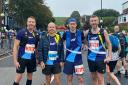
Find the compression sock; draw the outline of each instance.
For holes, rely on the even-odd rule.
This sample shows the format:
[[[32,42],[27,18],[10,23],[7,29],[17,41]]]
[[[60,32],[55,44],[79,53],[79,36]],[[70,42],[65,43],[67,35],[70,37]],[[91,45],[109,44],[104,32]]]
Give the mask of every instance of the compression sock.
[[[19,83],[14,82],[13,85],[19,85]]]
[[[109,83],[107,83],[107,85],[112,85]]]
[[[32,85],[32,80],[27,80],[26,83],[26,85]]]

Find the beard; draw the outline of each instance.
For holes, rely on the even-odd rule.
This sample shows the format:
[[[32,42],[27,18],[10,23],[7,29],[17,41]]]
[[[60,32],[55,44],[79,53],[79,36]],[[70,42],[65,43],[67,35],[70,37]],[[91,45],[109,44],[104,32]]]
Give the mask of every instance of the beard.
[[[56,32],[56,31],[52,29],[47,32],[50,34],[55,34]]]
[[[76,28],[70,27],[70,31],[73,32],[77,31],[76,30]]]

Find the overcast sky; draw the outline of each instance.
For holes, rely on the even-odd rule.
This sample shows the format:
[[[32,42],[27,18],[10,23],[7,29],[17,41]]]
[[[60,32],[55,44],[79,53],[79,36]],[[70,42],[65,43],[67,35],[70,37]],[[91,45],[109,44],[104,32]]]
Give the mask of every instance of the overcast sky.
[[[45,4],[50,7],[51,10],[53,14],[53,16],[62,17],[66,16],[69,17],[70,15],[74,10],[79,11],[80,14],[83,15],[85,14],[88,15],[92,14],[94,11],[101,8],[101,0],[45,0]],[[128,0],[102,0],[103,2],[103,8],[109,8],[114,9],[120,12],[121,14],[122,10],[122,4],[127,1],[128,1]]]

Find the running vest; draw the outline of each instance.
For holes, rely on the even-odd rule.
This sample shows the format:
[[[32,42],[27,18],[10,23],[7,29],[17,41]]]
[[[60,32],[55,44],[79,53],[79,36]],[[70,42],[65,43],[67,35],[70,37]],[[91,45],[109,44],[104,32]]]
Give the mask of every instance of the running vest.
[[[71,33],[70,31],[66,31],[66,60],[70,62],[74,62],[81,59],[81,53],[82,40],[81,37],[81,31],[79,30],[77,30],[76,33]],[[77,59],[76,61],[76,56],[79,58],[80,58],[80,59]]]
[[[28,35],[29,37],[28,33],[29,34],[27,29],[24,29],[24,33],[25,32],[23,36],[22,40],[21,40],[19,45],[21,46],[25,46],[26,45],[28,41]],[[33,35],[36,40],[36,44],[35,46],[36,48],[39,40],[39,34],[35,31],[34,30]]]
[[[104,33],[104,29],[100,29],[99,33],[95,34],[92,34],[91,30],[89,30],[87,37],[89,50],[88,51],[88,59],[95,61],[96,60],[100,61],[104,60],[104,59],[106,56],[105,40]]]
[[[69,48],[71,43],[70,44],[71,38],[71,33],[68,29],[68,31],[66,31],[66,48]],[[81,47],[82,46],[81,37],[81,31],[79,30],[77,30],[76,33],[77,45]]]
[[[20,30],[16,37],[16,39],[20,40],[19,49],[18,53],[18,57],[20,57],[24,59],[35,59],[35,49],[38,43],[38,39],[40,38],[37,38],[38,34],[33,33],[35,32],[31,33],[26,29],[21,29],[23,30]]]

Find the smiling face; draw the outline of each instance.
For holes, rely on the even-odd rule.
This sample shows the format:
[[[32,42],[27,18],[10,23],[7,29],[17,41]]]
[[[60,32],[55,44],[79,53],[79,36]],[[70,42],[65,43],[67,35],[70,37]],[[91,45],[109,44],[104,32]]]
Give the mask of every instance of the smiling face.
[[[52,34],[56,33],[56,25],[55,24],[51,22],[51,23],[48,24],[48,33]]]
[[[77,25],[76,22],[71,22],[68,24],[70,29],[72,30],[76,30]]]
[[[36,27],[36,21],[34,17],[29,17],[27,20],[27,29],[30,30],[34,30]]]
[[[92,17],[90,19],[90,24],[94,30],[95,29],[98,27],[99,23],[99,18],[96,16]]]

